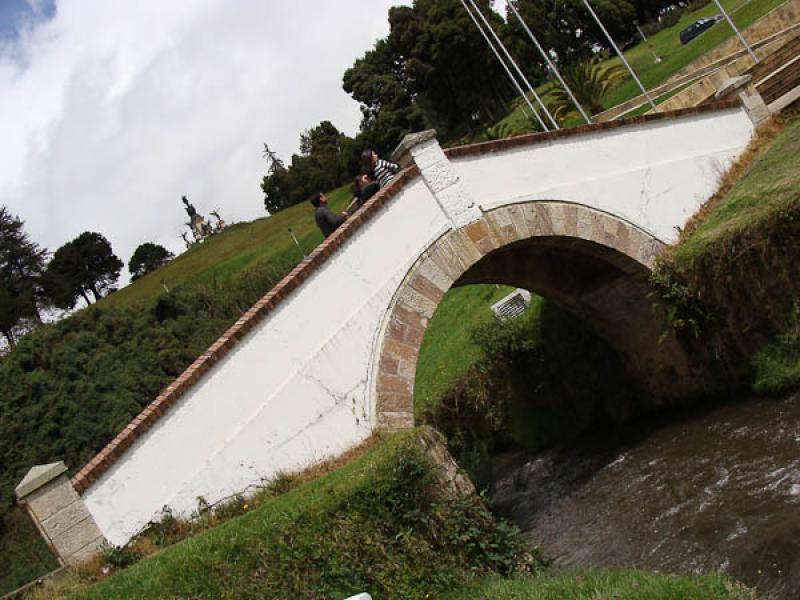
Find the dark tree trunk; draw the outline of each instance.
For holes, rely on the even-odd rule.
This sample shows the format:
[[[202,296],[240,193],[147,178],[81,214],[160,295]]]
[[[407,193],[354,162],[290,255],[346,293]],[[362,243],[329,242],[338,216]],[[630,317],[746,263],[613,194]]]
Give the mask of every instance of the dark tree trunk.
[[[90,289],[95,299],[95,302],[99,301],[102,297],[103,296],[99,293],[95,284],[90,285]]]
[[[83,297],[87,304],[87,306],[92,304],[92,303],[85,290],[81,288],[80,292],[82,297]]]

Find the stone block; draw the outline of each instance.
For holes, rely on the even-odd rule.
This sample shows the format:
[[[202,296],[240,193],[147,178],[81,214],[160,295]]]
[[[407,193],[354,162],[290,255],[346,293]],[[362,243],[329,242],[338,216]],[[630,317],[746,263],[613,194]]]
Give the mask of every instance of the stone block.
[[[436,139],[432,139],[418,145],[411,149],[411,153],[414,162],[421,171],[424,171],[433,165],[438,163],[449,164],[449,161],[443,151]]]
[[[460,258],[454,253],[450,244],[448,244],[446,239],[443,239],[430,251],[429,258],[434,261],[439,268],[453,281],[457,280],[463,273],[466,269]]]
[[[439,202],[448,217],[456,228],[460,228],[472,222],[481,218],[482,214],[481,210],[465,190],[459,182],[457,185],[453,185],[441,191],[436,195]]]
[[[409,411],[405,412],[384,412],[379,414],[378,423],[378,427],[383,431],[390,432],[401,431],[413,428],[414,426],[414,420],[413,411]]]
[[[510,207],[512,223],[516,231],[516,235],[517,239],[528,239],[531,235],[525,215],[522,207],[518,205],[514,205]]]
[[[428,165],[425,169],[421,169],[422,176],[432,193],[437,196],[444,190],[451,187],[459,182],[459,178],[451,163],[446,159],[442,162],[438,162]]]
[[[582,210],[578,215],[577,232],[577,236],[584,239],[590,240],[594,239],[593,234],[595,223],[595,215],[592,211],[586,210]]]
[[[423,276],[441,290],[446,293],[450,289],[455,279],[451,277],[430,258],[425,258],[418,264],[417,273]]]
[[[26,497],[25,500],[31,510],[41,522],[47,519],[59,511],[69,506],[80,498],[65,475],[61,475],[57,480],[53,481]]]
[[[68,506],[58,511],[47,519],[41,521],[41,524],[51,539],[55,538],[63,534],[74,525],[83,521],[91,516],[81,499],[78,499]]]
[[[93,518],[89,517],[75,524],[71,527],[57,536],[51,536],[51,540],[58,553],[68,562],[71,556],[103,537]]]
[[[100,536],[72,554],[65,559],[65,562],[70,565],[78,565],[87,561],[95,556],[106,542],[105,538]]]
[[[466,270],[481,259],[483,255],[476,245],[471,240],[464,230],[460,229],[450,233],[444,243],[452,245],[454,252],[457,253],[463,262]]]
[[[403,305],[406,309],[414,311],[426,319],[430,319],[433,315],[437,307],[437,303],[413,288],[405,285],[398,298],[398,305]]]
[[[21,501],[25,497],[54,480],[67,471],[67,467],[63,461],[41,465],[37,465],[31,468],[20,483],[16,486],[15,491],[16,498]]]
[[[426,277],[419,273],[415,273],[410,282],[410,286],[415,290],[438,305],[446,291],[439,287]]]

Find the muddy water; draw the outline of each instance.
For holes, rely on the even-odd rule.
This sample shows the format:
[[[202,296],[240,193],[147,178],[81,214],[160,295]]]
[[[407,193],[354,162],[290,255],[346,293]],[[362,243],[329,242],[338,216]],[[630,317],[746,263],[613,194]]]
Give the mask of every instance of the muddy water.
[[[800,599],[800,393],[780,399],[749,399],[637,424],[617,433],[590,436],[562,450],[527,456],[520,454],[501,457],[493,500],[495,507],[518,524],[533,543],[538,545],[560,565],[570,567],[626,565],[672,573],[724,572],[734,578],[784,599]]]

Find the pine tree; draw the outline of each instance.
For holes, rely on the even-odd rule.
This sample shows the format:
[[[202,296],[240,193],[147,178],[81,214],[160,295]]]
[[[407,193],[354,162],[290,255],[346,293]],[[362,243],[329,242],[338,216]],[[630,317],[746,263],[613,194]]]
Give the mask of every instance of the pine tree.
[[[24,222],[10,213],[6,207],[0,207],[0,330],[10,345],[14,346],[16,340],[15,329],[26,320],[40,321],[39,310],[37,303],[41,288],[41,276],[43,272],[46,251],[30,240],[23,230]]]

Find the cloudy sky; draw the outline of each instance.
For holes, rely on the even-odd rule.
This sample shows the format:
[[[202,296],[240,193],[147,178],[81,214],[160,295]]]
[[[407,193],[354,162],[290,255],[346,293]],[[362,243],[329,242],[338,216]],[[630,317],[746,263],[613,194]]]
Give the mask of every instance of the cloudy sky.
[[[218,207],[228,222],[265,216],[259,182],[266,168],[261,152],[265,141],[285,159],[298,149],[299,132],[327,118],[347,133],[355,133],[360,119],[359,106],[340,89],[343,71],[388,31],[387,10],[391,5],[411,3],[397,0],[0,0],[0,203],[25,220],[27,232],[51,252],[86,229],[108,236],[117,254],[126,264],[137,244],[151,240],[178,252],[184,246],[179,237],[185,217],[179,199],[185,193],[202,214]]]

